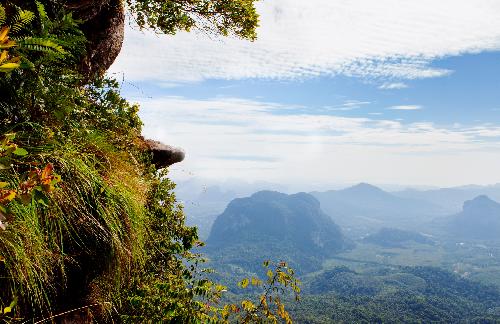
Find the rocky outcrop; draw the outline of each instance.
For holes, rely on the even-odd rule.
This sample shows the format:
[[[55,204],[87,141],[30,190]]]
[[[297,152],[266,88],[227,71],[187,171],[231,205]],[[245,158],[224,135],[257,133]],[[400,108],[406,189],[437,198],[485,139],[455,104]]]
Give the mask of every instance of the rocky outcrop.
[[[183,161],[185,157],[185,153],[182,149],[161,143],[161,142],[148,139],[144,141],[147,151],[151,154],[152,162],[158,169],[167,167],[175,163]]]
[[[96,75],[103,75],[112,64],[120,52],[124,37],[124,33],[125,15],[122,1],[118,0],[79,0],[75,1],[67,1],[66,7],[74,13],[75,17],[84,21],[82,29],[86,36],[88,42],[86,54],[81,63],[81,72],[89,78]]]

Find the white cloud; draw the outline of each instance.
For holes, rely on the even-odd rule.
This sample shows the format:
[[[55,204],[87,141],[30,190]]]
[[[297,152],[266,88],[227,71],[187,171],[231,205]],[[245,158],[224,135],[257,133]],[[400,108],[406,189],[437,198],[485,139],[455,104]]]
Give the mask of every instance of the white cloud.
[[[421,110],[423,107],[419,105],[395,105],[397,106],[392,106],[386,109],[395,110]]]
[[[124,72],[127,80],[157,80],[169,82],[194,81],[212,78],[229,79],[254,78],[300,78],[339,74],[376,78],[414,79],[446,75],[451,71],[430,65],[434,59],[446,56],[500,49],[500,4],[498,0],[459,1],[453,0],[418,0],[411,1],[389,0],[307,0],[274,0],[258,2],[258,7],[261,17],[258,40],[254,43],[235,39],[210,39],[199,33],[180,33],[175,36],[163,36],[127,29],[123,51],[110,71],[115,72]]]
[[[392,83],[384,83],[378,87],[380,88],[378,89],[386,90],[390,90],[403,89],[408,88],[408,85],[405,83],[399,82],[396,82]]]
[[[500,175],[490,172],[496,169],[500,155],[500,127],[492,125],[480,125],[468,128],[461,126],[440,127],[432,123],[404,123],[393,120],[377,120],[369,118],[347,118],[329,114],[315,115],[300,113],[290,115],[288,107],[280,104],[229,98],[194,100],[177,96],[143,100],[141,116],[145,124],[144,135],[185,149],[187,154],[186,161],[172,167],[173,175],[178,178],[195,176],[222,179],[235,178],[250,181],[262,180],[286,184],[331,183],[352,183],[362,181],[377,183],[398,183],[428,185],[454,185],[466,183],[488,183],[500,181]]]
[[[345,102],[340,105],[334,106],[324,106],[323,109],[327,111],[348,111],[361,108],[363,106],[368,105],[372,102],[365,101],[351,100],[346,100]]]

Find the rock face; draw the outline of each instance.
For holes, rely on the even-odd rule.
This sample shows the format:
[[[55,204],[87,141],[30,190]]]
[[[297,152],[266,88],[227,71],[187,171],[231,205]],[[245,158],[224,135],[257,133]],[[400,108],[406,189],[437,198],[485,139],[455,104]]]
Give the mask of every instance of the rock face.
[[[146,146],[146,150],[151,153],[153,163],[158,169],[167,167],[175,163],[183,161],[185,157],[185,153],[182,149],[167,145],[157,141],[146,139],[144,142]]]
[[[124,32],[125,16],[123,4],[120,0],[78,0],[76,1],[67,1],[66,7],[73,12],[75,17],[84,21],[82,29],[89,42],[87,48],[86,56],[81,63],[81,72],[85,75],[89,77],[96,75],[102,75],[112,64],[120,52],[124,37]]]

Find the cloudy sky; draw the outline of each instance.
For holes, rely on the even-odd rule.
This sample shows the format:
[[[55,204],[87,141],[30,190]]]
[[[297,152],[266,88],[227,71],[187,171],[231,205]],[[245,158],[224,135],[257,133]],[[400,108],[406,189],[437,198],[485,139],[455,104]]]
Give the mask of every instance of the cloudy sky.
[[[311,187],[364,181],[379,184],[434,185],[488,184],[500,182],[500,0],[419,0],[412,1],[390,0],[266,0],[258,4],[261,21],[257,41],[250,42],[234,39],[211,38],[199,33],[181,33],[175,36],[161,36],[128,27],[124,48],[110,73],[123,81],[123,95],[142,106],[141,115],[145,124],[144,135],[185,149],[187,156],[183,163],[172,167],[172,175],[177,179],[196,177],[253,181],[263,180]]]

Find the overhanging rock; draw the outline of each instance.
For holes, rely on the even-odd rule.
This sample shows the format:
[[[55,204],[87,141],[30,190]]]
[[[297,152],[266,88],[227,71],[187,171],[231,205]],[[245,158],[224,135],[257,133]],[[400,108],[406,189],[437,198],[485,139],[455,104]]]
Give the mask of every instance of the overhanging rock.
[[[185,157],[185,152],[180,148],[175,147],[161,143],[162,142],[146,139],[144,142],[147,147],[147,151],[151,153],[152,158],[152,162],[158,169],[167,167],[173,164],[183,161]]]

